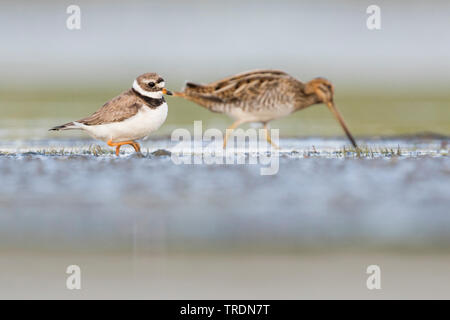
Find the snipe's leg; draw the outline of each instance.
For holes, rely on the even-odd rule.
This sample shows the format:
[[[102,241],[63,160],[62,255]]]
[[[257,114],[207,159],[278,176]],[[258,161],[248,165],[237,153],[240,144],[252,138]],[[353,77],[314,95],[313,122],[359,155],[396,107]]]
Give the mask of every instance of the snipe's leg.
[[[140,153],[141,151],[140,146],[137,142],[133,142],[135,143],[131,144],[137,153]]]
[[[115,145],[116,149],[116,156],[119,156],[120,151],[120,147],[123,145],[132,145],[136,152],[140,152],[140,146],[137,142],[133,141],[129,141],[119,142],[116,143],[111,141],[110,139],[107,143],[109,146],[114,147]]]
[[[227,141],[229,136],[233,131],[233,130],[241,124],[245,122],[244,121],[238,120],[239,121],[235,121],[230,127],[226,129],[225,135],[223,143],[223,147],[225,150],[227,143]]]
[[[276,144],[273,142],[272,141],[270,135],[268,123],[264,123],[264,129],[266,134],[266,138],[267,142],[271,144],[275,149],[280,149],[280,147]]]

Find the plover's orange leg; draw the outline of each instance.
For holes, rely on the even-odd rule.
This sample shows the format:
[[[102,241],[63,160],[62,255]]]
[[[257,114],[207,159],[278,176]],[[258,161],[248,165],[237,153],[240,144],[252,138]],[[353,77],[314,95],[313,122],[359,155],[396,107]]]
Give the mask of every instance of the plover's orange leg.
[[[227,141],[229,136],[233,131],[233,130],[241,124],[245,122],[244,121],[238,120],[239,121],[235,121],[230,127],[226,129],[225,135],[223,143],[223,147],[225,150],[227,143]]]
[[[272,142],[269,130],[270,130],[268,126],[268,123],[264,123],[264,129],[266,134],[266,138],[267,142],[271,144],[274,148],[279,149],[281,148],[276,144],[273,142]]]
[[[132,145],[136,152],[140,152],[140,146],[137,142],[133,141],[129,141],[119,142],[116,143],[111,141],[110,139],[107,143],[109,146],[114,147],[115,145],[116,149],[116,156],[119,156],[120,151],[120,147],[123,145]]]

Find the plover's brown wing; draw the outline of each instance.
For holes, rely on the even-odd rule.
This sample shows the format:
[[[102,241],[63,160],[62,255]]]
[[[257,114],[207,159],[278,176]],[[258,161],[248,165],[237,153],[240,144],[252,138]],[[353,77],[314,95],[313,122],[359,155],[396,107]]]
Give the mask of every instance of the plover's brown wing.
[[[90,116],[77,121],[71,122],[48,129],[52,131],[64,130],[79,129],[81,128],[73,122],[89,125],[99,125],[122,121],[135,115],[138,111],[142,104],[132,92],[131,89],[127,91],[109,101],[103,105],[100,109]]]
[[[257,108],[266,106],[274,101],[281,102],[290,98],[289,95],[291,90],[287,90],[293,83],[302,84],[284,72],[276,70],[255,70],[230,77],[205,85],[200,85],[187,83],[184,93],[185,97],[215,112],[224,112],[228,107],[250,108],[254,107]]]
[[[87,125],[97,125],[106,124],[110,123],[123,121],[135,115],[138,111],[142,104],[138,100],[134,94],[129,90],[114,98],[103,105],[100,109],[90,116],[75,122],[78,122]]]

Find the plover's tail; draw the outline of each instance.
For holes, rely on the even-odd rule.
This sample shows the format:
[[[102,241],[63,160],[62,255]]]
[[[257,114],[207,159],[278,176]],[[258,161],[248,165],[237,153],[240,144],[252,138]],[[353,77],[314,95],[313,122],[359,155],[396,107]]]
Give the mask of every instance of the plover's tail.
[[[56,131],[65,130],[80,129],[80,127],[74,122],[70,122],[65,124],[53,127],[54,128],[49,129],[49,131]]]

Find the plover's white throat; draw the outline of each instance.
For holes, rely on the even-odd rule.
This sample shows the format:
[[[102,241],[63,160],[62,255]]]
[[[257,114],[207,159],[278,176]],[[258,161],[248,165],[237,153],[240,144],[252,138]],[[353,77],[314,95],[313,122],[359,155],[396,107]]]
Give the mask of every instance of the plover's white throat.
[[[138,77],[134,82],[132,88],[126,91],[104,104],[100,109],[90,116],[77,121],[70,122],[50,129],[55,131],[62,130],[80,129],[85,131],[94,138],[107,142],[108,146],[116,146],[116,154],[119,155],[121,145],[129,144],[133,146],[137,153],[140,151],[140,145],[134,140],[145,139],[151,133],[156,130],[165,122],[168,111],[168,106],[162,94],[173,94],[166,89],[164,80],[157,73],[147,73]]]

